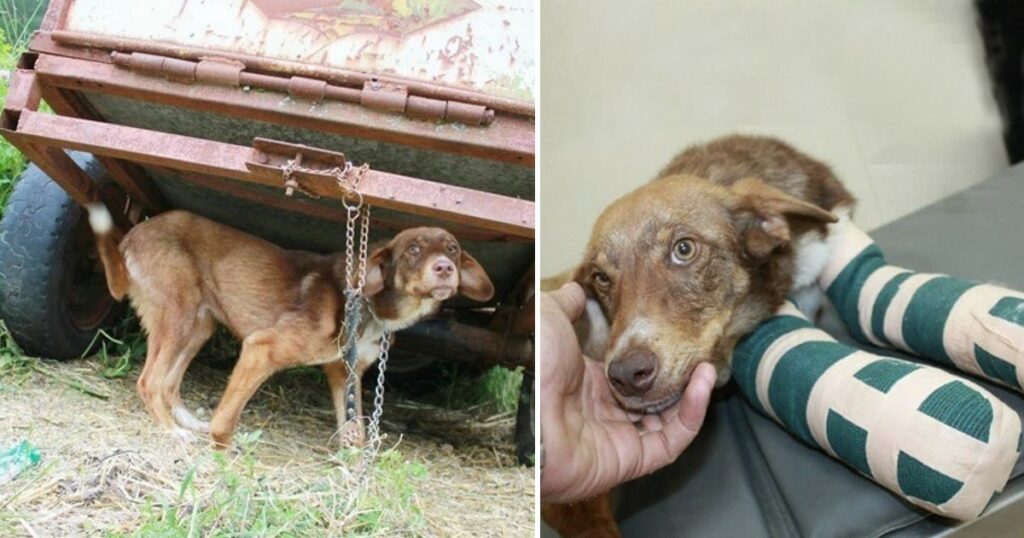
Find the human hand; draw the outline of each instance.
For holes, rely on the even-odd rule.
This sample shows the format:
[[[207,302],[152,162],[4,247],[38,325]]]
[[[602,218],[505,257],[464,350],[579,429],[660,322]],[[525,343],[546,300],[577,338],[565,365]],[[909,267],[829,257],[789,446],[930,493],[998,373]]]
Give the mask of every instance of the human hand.
[[[541,295],[541,359],[540,363],[541,427],[544,455],[541,485],[542,501],[548,503],[567,503],[589,498],[608,491],[619,484],[650,473],[674,461],[691,443],[702,425],[716,377],[715,369],[709,364],[701,362],[695,369],[680,402],[655,415],[639,415],[628,413],[619,406],[612,393],[606,377],[604,364],[582,355],[572,323],[582,314],[586,299],[578,284],[571,283],[554,292]]]

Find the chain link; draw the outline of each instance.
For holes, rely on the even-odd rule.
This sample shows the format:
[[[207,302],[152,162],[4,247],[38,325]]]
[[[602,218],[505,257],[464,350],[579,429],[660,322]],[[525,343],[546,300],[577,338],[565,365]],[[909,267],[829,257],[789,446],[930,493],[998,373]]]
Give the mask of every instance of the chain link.
[[[366,275],[368,252],[369,235],[370,213],[370,206],[366,205],[362,212],[362,219],[360,232],[359,253],[359,265],[360,269],[357,287],[360,291],[364,288],[366,280]]]
[[[282,171],[283,178],[287,196],[292,196],[293,191],[297,190],[306,196],[316,200],[322,197],[314,193],[303,187],[293,176],[295,170],[311,171],[298,165],[296,159],[289,159]]]

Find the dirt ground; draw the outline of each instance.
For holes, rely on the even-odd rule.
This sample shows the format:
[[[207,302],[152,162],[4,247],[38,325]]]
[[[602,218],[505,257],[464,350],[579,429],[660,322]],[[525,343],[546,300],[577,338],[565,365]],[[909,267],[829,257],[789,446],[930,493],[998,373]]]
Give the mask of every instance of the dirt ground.
[[[34,370],[21,376],[0,375],[0,450],[26,438],[41,451],[41,464],[0,487],[0,534],[36,536],[121,535],[208,536],[306,536],[356,534],[400,536],[532,536],[534,531],[534,469],[516,465],[511,442],[514,417],[508,414],[491,416],[482,408],[455,411],[417,403],[393,391],[387,394],[382,429],[386,437],[371,486],[352,509],[345,494],[352,489],[355,455],[338,451],[329,441],[335,420],[327,391],[320,378],[309,372],[285,372],[265,385],[245,410],[234,450],[218,453],[203,438],[185,442],[157,430],[137,399],[134,386],[139,368],[120,379],[104,379],[94,361],[82,360],[64,363],[37,362]],[[224,386],[228,372],[196,363],[188,372],[184,386],[185,402],[206,418]],[[72,387],[83,382],[106,399]]]

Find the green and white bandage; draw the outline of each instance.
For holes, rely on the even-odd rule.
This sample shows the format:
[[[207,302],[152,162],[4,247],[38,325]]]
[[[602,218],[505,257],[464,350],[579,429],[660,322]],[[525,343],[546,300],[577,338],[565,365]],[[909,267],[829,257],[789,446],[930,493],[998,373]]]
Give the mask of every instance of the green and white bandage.
[[[960,520],[971,520],[980,515],[994,494],[1004,487],[1020,451],[1021,423],[1017,413],[980,386],[938,368],[872,354],[837,342],[812,324],[789,302],[777,314],[739,342],[733,355],[733,376],[748,401],[761,412],[777,421],[805,443],[819,448],[881,485],[929,511]]]
[[[839,316],[853,337],[860,341],[882,347],[896,348],[1019,390],[1024,386],[1024,293],[989,284],[979,284],[939,274],[918,273],[887,264],[881,251],[868,235],[845,220],[830,228],[831,255],[818,281],[835,307]]]

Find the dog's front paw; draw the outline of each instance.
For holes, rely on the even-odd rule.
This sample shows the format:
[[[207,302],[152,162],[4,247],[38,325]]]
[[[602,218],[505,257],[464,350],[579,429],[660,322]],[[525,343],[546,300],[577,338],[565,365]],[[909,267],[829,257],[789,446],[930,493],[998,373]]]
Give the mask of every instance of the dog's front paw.
[[[341,425],[336,435],[338,439],[341,448],[360,448],[364,446],[365,442],[365,429],[361,421],[357,419],[355,420],[350,420]]]

